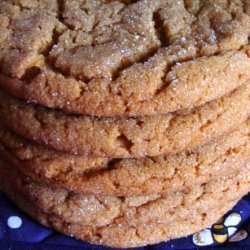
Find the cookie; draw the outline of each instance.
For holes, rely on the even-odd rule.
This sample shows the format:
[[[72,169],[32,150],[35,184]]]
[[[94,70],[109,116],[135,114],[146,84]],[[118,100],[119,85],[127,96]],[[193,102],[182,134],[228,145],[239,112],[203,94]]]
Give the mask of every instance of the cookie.
[[[5,193],[25,212],[32,216],[36,220],[48,227],[51,227],[65,234],[91,243],[109,246],[119,248],[123,248],[143,246],[154,244],[169,240],[187,236],[209,227],[216,222],[237,203],[237,201],[224,203],[222,207],[209,210],[209,212],[205,214],[201,214],[197,217],[195,217],[190,213],[189,220],[177,221],[167,224],[163,224],[157,223],[145,225],[145,224],[133,226],[111,226],[98,228],[93,226],[82,226],[78,224],[66,223],[56,216],[52,214],[47,214],[36,207],[23,197],[15,195],[15,190],[11,189],[7,190],[5,188]]]
[[[50,219],[47,218],[51,226],[65,234],[69,235],[73,235],[79,239],[86,240],[92,243],[106,245],[106,246],[126,248],[131,247],[150,245],[177,238],[185,237],[208,227],[215,223],[238,202],[238,200],[231,202],[229,202],[216,209],[212,209],[204,214],[199,214],[199,216],[194,216],[191,211],[188,220],[175,221],[168,224],[146,224],[134,226],[119,227],[118,225],[100,228],[96,228],[92,226],[85,227],[80,225],[72,224],[63,222],[54,216]],[[44,220],[47,217],[43,217]]]
[[[130,225],[134,226],[139,224],[162,223],[166,224],[176,220],[184,220],[188,218],[190,207],[192,207],[192,213],[197,215],[205,213],[215,207],[221,207],[226,201],[229,202],[239,198],[249,189],[250,178],[249,169],[242,168],[238,177],[238,173],[233,174],[233,176],[220,178],[203,185],[197,185],[191,189],[187,189],[181,192],[175,192],[174,194],[128,197],[82,195],[77,193],[73,193],[65,189],[57,189],[32,182],[29,178],[22,178],[20,174],[14,170],[10,171],[8,167],[5,168],[7,179],[3,181],[3,185],[9,185],[16,190],[18,190],[19,194],[27,199],[48,214],[54,214],[66,222],[83,225],[91,225],[101,227],[116,224],[122,226]],[[237,191],[239,181],[244,187],[242,192]],[[12,184],[5,184],[7,182]]]
[[[249,136],[250,128],[250,117],[247,122],[240,125],[239,129],[217,140],[212,141],[208,145],[200,147],[195,150],[188,150],[176,155],[159,156],[150,158],[133,159],[84,158],[81,156],[76,156],[51,150],[25,140],[0,125],[0,153],[1,157],[17,168],[21,172],[37,182],[45,183],[51,186],[65,188],[83,194],[88,194],[118,196],[131,196],[160,194],[174,192],[210,181],[221,176],[229,175],[240,169],[249,159],[250,155],[250,140]]]
[[[58,150],[90,157],[128,158],[133,157],[155,156],[160,155],[177,153],[183,150],[207,143],[212,139],[218,137],[235,129],[244,121],[246,120],[250,112],[250,83],[240,87],[236,90],[220,99],[194,109],[159,116],[155,116],[135,118],[101,118],[77,115],[69,115],[59,111],[37,106],[20,101],[0,91],[0,120],[9,128],[26,138]]]
[[[221,97],[238,87],[250,78],[249,40],[250,24],[250,8],[247,0],[233,0],[229,2],[222,0],[195,0],[180,0],[118,1],[84,0],[47,1],[37,0],[33,1],[1,1],[0,6],[0,86],[13,95],[50,107],[62,109],[70,112],[103,116],[131,116],[161,114],[202,105],[207,102]]]
[[[76,211],[72,212],[75,217],[78,212],[78,218],[74,223],[70,213],[71,206],[66,206],[64,212],[55,213],[56,210],[62,211],[62,207],[61,200],[57,197],[55,202],[51,202],[53,205],[53,211],[49,211],[45,208],[35,199],[35,203],[31,201],[30,197],[31,193],[27,192],[28,188],[33,194],[37,192],[37,199],[41,199],[40,193],[44,190],[40,187],[36,188],[30,183],[28,179],[20,180],[21,177],[10,171],[5,171],[1,183],[1,187],[5,193],[9,196],[24,210],[32,215],[46,225],[51,226],[64,233],[94,243],[117,247],[129,247],[157,243],[161,241],[188,235],[207,227],[214,223],[225,213],[232,208],[235,203],[245,194],[250,190],[249,185],[250,181],[249,166],[237,176],[232,177],[228,179],[222,179],[216,183],[207,184],[207,189],[204,196],[200,199],[198,194],[192,193],[197,196],[191,203],[187,196],[183,205],[174,210],[175,213],[180,213],[180,217],[173,220],[168,220],[168,223],[162,223],[155,218],[151,220],[151,223],[134,223],[131,219],[124,224],[121,224],[121,217],[107,225],[101,226],[95,226],[95,224],[85,225],[82,224],[82,210],[79,215],[79,206],[82,206],[74,199],[73,206],[75,205]],[[194,204],[201,201],[201,206],[197,213]],[[148,220],[147,215],[137,212],[135,218],[141,215]],[[72,194],[67,196],[65,202],[69,203]],[[172,217],[171,213],[164,213],[165,218]],[[44,197],[50,198],[51,193],[46,193]],[[158,210],[160,213],[164,207],[159,205]],[[96,209],[90,208],[88,213]],[[108,207],[104,202],[103,206]],[[202,203],[208,199],[208,202]],[[209,204],[210,208],[205,206]],[[128,213],[130,217],[134,217]],[[51,203],[47,201],[46,204]],[[64,218],[70,216],[65,220]]]

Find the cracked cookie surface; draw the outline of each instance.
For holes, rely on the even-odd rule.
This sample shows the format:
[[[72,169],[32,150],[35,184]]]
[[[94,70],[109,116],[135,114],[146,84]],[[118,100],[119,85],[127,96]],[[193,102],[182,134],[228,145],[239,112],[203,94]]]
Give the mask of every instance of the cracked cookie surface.
[[[2,123],[12,130],[26,138],[55,149],[71,153],[92,157],[125,158],[151,156],[174,154],[186,149],[195,147],[207,143],[212,139],[223,135],[237,128],[242,122],[246,121],[250,112],[250,83],[242,86],[225,96],[219,99],[196,108],[158,116],[130,118],[99,118],[80,115],[69,115],[62,112],[27,103],[14,98],[0,91],[0,119]]]
[[[250,176],[249,173],[249,166],[245,166],[240,173],[229,178],[223,178],[195,188],[183,194],[179,193],[169,196],[156,198],[152,197],[119,198],[111,197],[82,197],[76,194],[69,193],[63,190],[50,190],[46,187],[31,183],[29,179],[23,178],[14,171],[8,171],[8,167],[1,166],[1,188],[27,212],[35,211],[39,213],[32,214],[39,220],[42,213],[47,219],[47,224],[67,234],[72,234],[79,238],[100,244],[125,247],[147,244],[152,244],[160,241],[183,236],[193,233],[208,226],[213,223],[228,210],[244,195],[249,191]],[[108,213],[111,209],[112,205],[118,207],[117,218],[114,212]],[[95,214],[96,209],[90,208],[97,207],[104,212],[104,216],[100,216],[101,212]],[[175,225],[175,227],[168,231],[169,225]],[[151,237],[147,237],[149,232],[154,232]],[[85,216],[88,223],[84,226]],[[88,207],[87,203],[94,205]],[[178,209],[173,209],[176,204]],[[178,201],[181,195],[183,198]],[[113,239],[115,235],[117,240]],[[109,216],[109,220],[105,221]],[[17,195],[16,190],[19,190]],[[145,231],[148,226],[149,229]]]
[[[1,0],[0,5],[0,86],[12,94],[30,101],[76,113],[104,116],[130,116],[160,114],[201,105],[218,98],[240,86],[250,78],[249,40],[250,28],[250,9],[248,1],[240,0],[209,0],[169,0],[127,1],[75,0],[31,1],[27,0],[11,1]]]
[[[0,154],[8,163],[12,165],[24,174],[30,177],[33,181],[42,183],[59,188],[64,188],[76,192],[84,194],[118,196],[133,196],[159,194],[175,192],[207,182],[223,176],[227,176],[239,170],[250,158],[250,139],[249,135],[250,127],[250,119],[245,123],[241,124],[239,129],[229,134],[195,150],[188,150],[176,155],[149,157],[141,159],[118,159],[94,158],[85,158],[50,150],[21,138],[0,125]]]
[[[250,181],[249,169],[245,166],[239,171],[231,176],[223,177],[202,185],[198,185],[190,189],[187,189],[182,192],[176,192],[173,194],[130,197],[102,196],[84,195],[73,193],[65,189],[57,189],[44,185],[34,183],[13,169],[11,172],[7,173],[9,165],[6,169],[1,171],[8,177],[1,185],[10,185],[24,197],[48,214],[53,214],[61,218],[63,221],[83,225],[91,225],[99,227],[115,224],[122,226],[130,225],[132,226],[147,223],[162,223],[166,224],[176,220],[183,220],[188,219],[187,212],[191,206],[193,214],[202,214],[215,207],[217,208],[227,201],[231,201],[237,199],[243,194],[233,191],[238,189],[239,181],[244,188],[244,194],[246,189],[250,190],[248,185]],[[6,184],[7,181],[12,184]]]

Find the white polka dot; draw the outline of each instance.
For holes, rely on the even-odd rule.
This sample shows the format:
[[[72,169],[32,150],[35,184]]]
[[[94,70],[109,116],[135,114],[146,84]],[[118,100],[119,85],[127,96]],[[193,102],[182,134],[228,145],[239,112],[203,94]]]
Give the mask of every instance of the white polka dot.
[[[12,216],[8,219],[7,223],[10,228],[15,229],[20,228],[22,224],[22,219],[20,217],[16,216]]]

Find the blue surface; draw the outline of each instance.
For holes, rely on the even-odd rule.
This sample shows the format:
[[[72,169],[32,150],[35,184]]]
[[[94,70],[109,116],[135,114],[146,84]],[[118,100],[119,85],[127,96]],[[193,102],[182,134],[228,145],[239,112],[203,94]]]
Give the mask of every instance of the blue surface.
[[[33,249],[40,250],[59,250],[78,249],[107,250],[112,248],[96,246],[64,236],[53,231],[53,230],[43,227],[28,216],[24,214],[9,201],[4,195],[0,194],[0,249],[7,250],[29,250]],[[206,245],[208,240],[208,245],[205,249],[250,249],[250,195],[246,196],[226,215],[221,223],[226,231],[229,230],[228,223],[233,223],[235,233],[231,236],[228,232],[226,243],[221,244],[215,241],[213,228],[206,231],[212,237],[203,239],[202,245]],[[161,250],[184,249],[201,249],[206,247],[197,246],[194,235],[189,237],[167,242],[152,246],[148,246],[143,248],[133,248],[137,250]],[[204,237],[204,232],[198,235],[200,237]],[[233,222],[229,222],[229,216]],[[211,244],[211,239],[214,242]],[[235,242],[229,242],[231,241],[237,241]]]

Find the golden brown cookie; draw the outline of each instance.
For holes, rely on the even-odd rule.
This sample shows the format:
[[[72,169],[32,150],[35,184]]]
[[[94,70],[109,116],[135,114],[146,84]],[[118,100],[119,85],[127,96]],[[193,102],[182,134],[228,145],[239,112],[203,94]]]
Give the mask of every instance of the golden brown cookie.
[[[192,148],[202,144],[208,143],[211,139],[216,138],[237,128],[242,122],[246,120],[250,112],[250,83],[240,87],[226,96],[197,108],[183,111],[166,115],[132,118],[101,118],[78,115],[69,115],[59,111],[37,106],[20,101],[0,91],[0,120],[9,128],[26,138],[58,150],[91,157],[105,157],[122,158],[152,156],[177,153],[188,148]]]
[[[119,217],[115,220],[111,220],[111,223],[103,226],[96,226],[92,221],[90,225],[84,225],[81,220],[83,216],[84,212],[80,210],[81,204],[75,200],[70,202],[74,195],[70,194],[61,199],[59,194],[54,202],[50,193],[46,187],[46,191],[40,186],[35,187],[37,184],[30,183],[29,179],[20,180],[21,176],[11,171],[5,171],[3,180],[1,182],[1,187],[4,192],[24,210],[46,225],[51,226],[64,233],[94,243],[117,247],[127,247],[158,243],[158,242],[188,235],[207,227],[214,223],[225,213],[245,194],[250,190],[250,174],[248,165],[239,175],[222,179],[216,182],[212,182],[200,187],[204,192],[200,197],[195,188],[190,195],[185,196],[183,205],[178,206],[173,212],[162,213],[168,223],[162,223],[158,220],[159,214],[143,213],[140,211],[128,212],[128,221],[121,222],[123,218]],[[141,216],[152,223],[140,223],[136,224],[134,220],[139,216]],[[162,205],[160,202],[155,210],[161,213],[164,208],[164,201]],[[97,211],[91,206],[86,214],[91,214],[92,211]],[[108,210],[108,206],[105,202],[100,204]],[[147,210],[147,206],[142,205],[141,210]],[[43,199],[46,201],[43,205],[39,201]],[[179,214],[179,217],[173,217],[174,213]],[[173,194],[169,199],[175,199]],[[200,202],[200,207],[194,205]],[[72,217],[78,217],[75,222]],[[169,216],[175,218],[169,221]],[[49,204],[53,209],[48,209]],[[32,201],[32,195],[36,198]],[[197,197],[190,200],[192,196]],[[63,203],[68,204],[63,207]],[[101,214],[96,214],[98,218]],[[102,221],[106,218],[102,216]],[[153,200],[149,205],[152,206]],[[71,211],[72,207],[75,210]],[[87,210],[85,206],[82,207]],[[51,193],[58,191],[55,190]]]
[[[51,186],[64,188],[84,194],[127,196],[149,195],[167,193],[178,191],[198,185],[220,177],[229,175],[240,169],[250,158],[250,118],[248,121],[240,125],[239,129],[217,140],[212,141],[208,145],[200,147],[195,150],[188,150],[175,155],[141,158],[143,159],[117,159],[95,158],[86,158],[50,150],[21,138],[0,125],[0,155],[7,161],[33,180],[37,182],[45,183]]]
[[[233,0],[229,2],[222,0],[163,0],[133,1],[69,0],[59,1],[53,0],[15,1],[0,1],[0,84],[2,88],[16,96],[51,107],[58,108],[75,113],[108,116],[161,114],[200,105],[218,98],[233,90],[250,78],[249,40],[250,24],[250,8],[247,0]]]
[[[176,220],[184,220],[188,219],[189,211],[192,206],[192,213],[197,215],[205,213],[211,209],[221,207],[226,201],[229,202],[237,199],[244,195],[246,189],[249,190],[250,176],[248,168],[243,168],[239,171],[231,176],[223,177],[202,185],[198,185],[190,189],[165,195],[158,195],[131,197],[101,196],[84,195],[73,193],[65,189],[56,189],[40,184],[36,184],[28,178],[22,177],[19,172],[15,172],[15,169],[10,170],[8,165],[5,170],[6,180],[3,180],[3,186],[8,185],[17,190],[20,196],[25,197],[33,204],[43,211],[49,214],[53,214],[60,218],[65,222],[83,225],[92,225],[98,227],[108,226],[114,224],[122,226],[128,225],[133,226],[140,224],[161,223],[166,224]],[[237,191],[239,181],[244,187],[242,192]]]
[[[173,223],[165,224],[154,223],[145,225],[144,224],[133,226],[111,226],[98,228],[93,226],[82,226],[78,224],[66,223],[56,216],[52,214],[46,214],[23,197],[17,196],[15,190],[11,190],[5,190],[5,192],[22,210],[47,227],[51,227],[62,233],[91,243],[115,247],[124,248],[142,246],[154,244],[169,240],[187,236],[209,227],[216,222],[237,203],[238,200],[226,203],[222,207],[209,210],[209,212],[195,217],[191,214],[188,221],[174,221]]]

